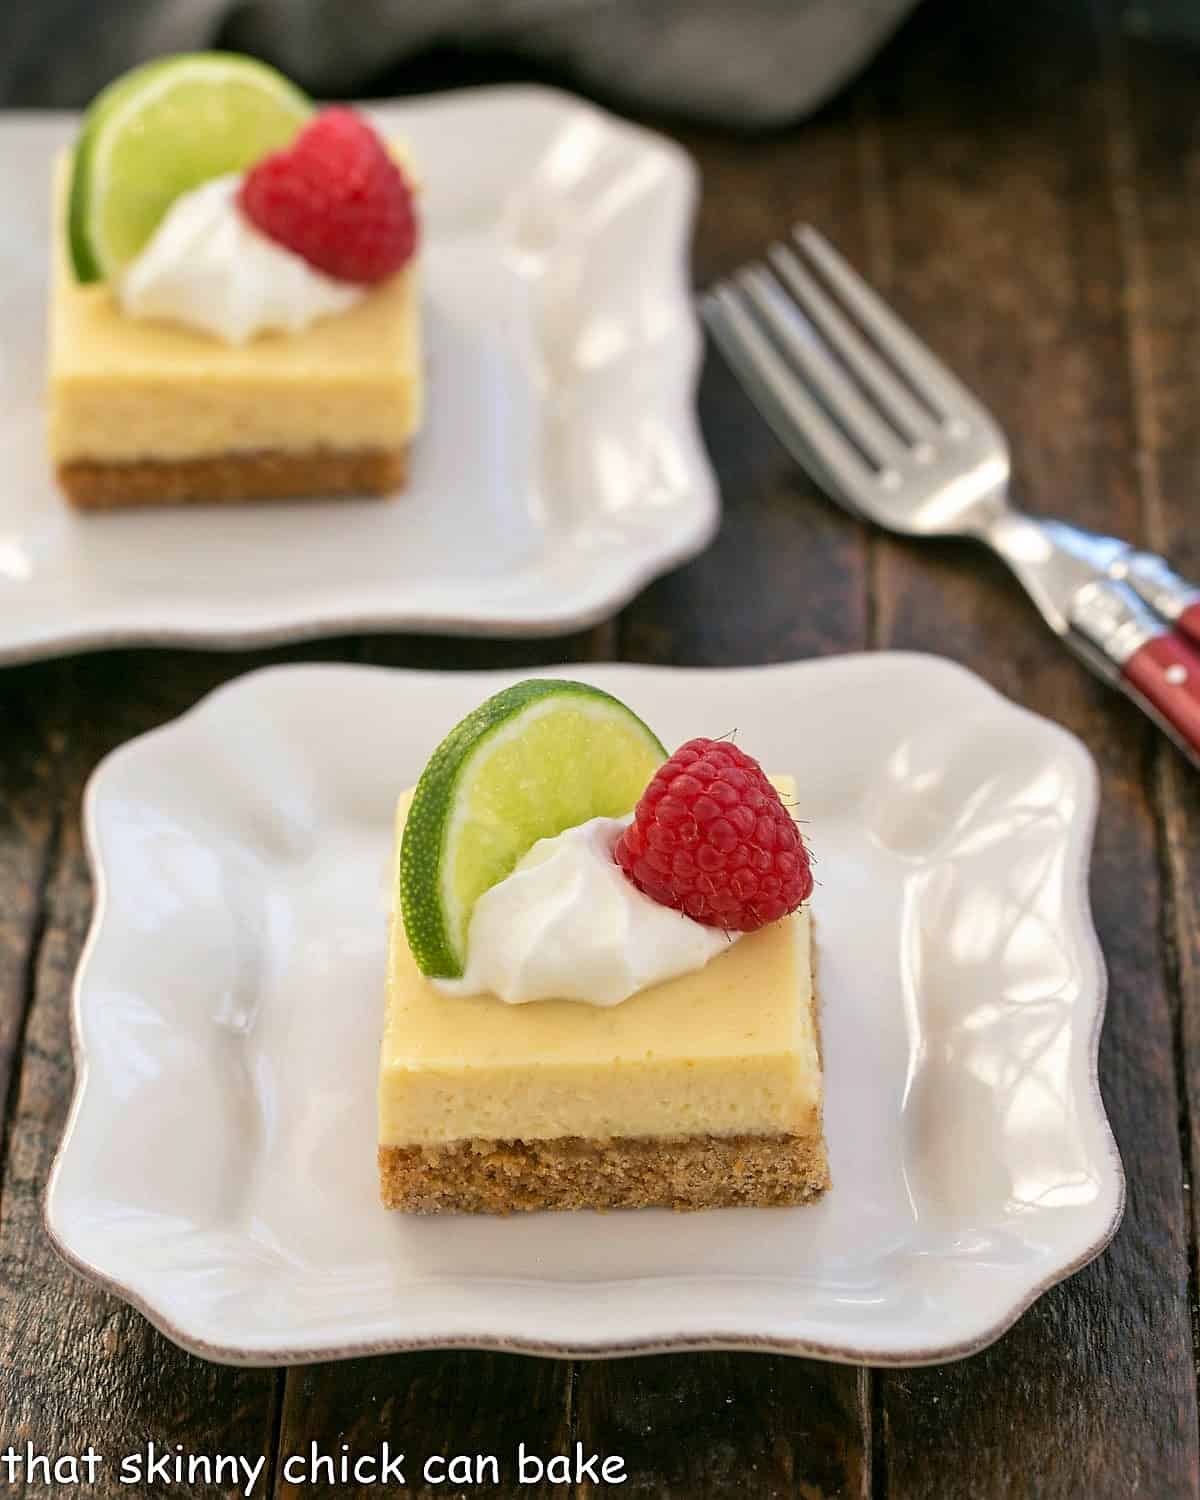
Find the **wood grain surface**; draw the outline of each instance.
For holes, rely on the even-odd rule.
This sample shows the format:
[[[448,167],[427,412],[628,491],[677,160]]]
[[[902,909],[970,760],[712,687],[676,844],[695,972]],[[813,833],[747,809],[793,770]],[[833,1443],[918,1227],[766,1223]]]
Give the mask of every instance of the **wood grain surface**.
[[[278,1457],[308,1449],[371,1451],[385,1439],[415,1454],[584,1450],[625,1456],[626,1484],[518,1487],[509,1464],[499,1486],[433,1485],[410,1470],[405,1493],[816,1500],[820,1497],[1167,1497],[1200,1495],[1195,1294],[1200,1217],[1192,1185],[1200,1154],[1200,780],[1139,716],[1060,651],[1003,569],[964,544],[909,545],[872,532],[824,501],[767,432],[715,355],[701,382],[699,411],[726,505],[721,533],[709,553],[645,590],[616,620],[583,636],[542,643],[384,637],[334,640],[268,653],[113,652],[0,672],[0,1442],[62,1455],[93,1444],[113,1454],[157,1443],[266,1458],[258,1496],[368,1496],[378,1487],[289,1483]],[[1129,1176],[1129,1209],[1116,1242],[1096,1264],[1046,1294],[992,1350],[953,1366],[909,1372],[859,1370],[769,1356],[719,1353],[578,1364],[463,1352],[400,1356],[272,1373],[227,1370],[184,1355],[117,1300],[81,1282],[56,1260],[40,1227],[40,1197],[69,1102],[68,991],[91,908],[78,816],[85,778],[105,751],[185,709],[212,687],[269,660],[348,660],[433,668],[524,668],[577,659],[725,666],[895,645],[947,654],[1084,738],[1100,762],[1103,794],[1091,896],[1111,975],[1101,1083]],[[665,125],[696,155],[705,181],[694,254],[697,285],[730,269],[801,217],[828,232],[990,404],[1013,435],[1021,500],[1166,552],[1200,578],[1200,100],[1198,55],[1124,35],[1116,0],[973,7],[928,0],[862,79],[808,124],[760,138]],[[3,1480],[0,1491],[18,1496],[172,1494],[120,1485],[113,1470],[85,1489]],[[456,69],[443,59],[403,78],[406,87],[486,74],[476,59]],[[218,1485],[173,1493],[234,1495],[237,1487]]]
[[[940,1496],[947,1472],[969,1493],[1187,1494],[1196,1483],[1196,1412],[1168,958],[1162,918],[1171,894],[1163,875],[1153,766],[1166,752],[1135,711],[1054,650],[1015,586],[997,571],[964,567],[961,546],[929,552],[884,543],[878,585],[879,642],[950,653],[1017,700],[1068,725],[1092,747],[1102,767],[1103,803],[1093,870],[1092,901],[1111,976],[1101,1083],[1118,1141],[1155,1141],[1153,1157],[1133,1164],[1126,1227],[1106,1257],[1048,1297],[997,1347],[957,1367],[880,1378],[883,1482],[890,1497]],[[1140,539],[1147,534],[1137,464],[1130,344],[1111,171],[1113,96],[1091,15],[1047,14],[1036,66],[1028,66],[1029,30],[1013,17],[1003,26],[976,8],[951,31],[913,27],[893,70],[876,84],[877,194],[885,203],[873,276],[989,402],[1016,442],[1017,490],[1033,510],[1064,512],[1097,530]],[[964,51],[985,56],[993,86],[983,88],[952,65]],[[967,244],[971,253],[946,254],[945,246]],[[1019,89],[998,86],[1021,70]]]

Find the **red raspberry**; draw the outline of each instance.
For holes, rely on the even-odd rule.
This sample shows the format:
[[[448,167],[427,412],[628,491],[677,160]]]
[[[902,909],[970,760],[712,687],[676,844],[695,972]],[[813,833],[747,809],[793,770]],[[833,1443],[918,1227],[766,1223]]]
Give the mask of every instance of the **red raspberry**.
[[[372,285],[395,272],[413,255],[418,235],[412,191],[381,139],[362,117],[346,107],[325,109],[305,127],[291,147],[267,156],[247,172],[238,199],[242,212],[265,235],[304,258],[310,264],[335,279]]]
[[[628,878],[649,897],[704,924],[732,931],[751,931],[775,921],[798,908],[811,894],[813,883],[808,854],[796,824],[758,763],[732,744],[697,737],[680,747],[655,774],[638,804],[632,822],[618,840],[613,855]]]

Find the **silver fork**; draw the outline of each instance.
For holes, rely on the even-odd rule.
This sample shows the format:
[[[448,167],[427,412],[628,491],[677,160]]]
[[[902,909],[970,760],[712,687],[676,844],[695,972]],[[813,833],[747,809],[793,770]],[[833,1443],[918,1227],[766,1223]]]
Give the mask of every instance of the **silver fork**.
[[[801,225],[790,243],[772,244],[764,260],[746,265],[703,297],[705,323],[756,406],[798,461],[834,499],[856,513],[892,531],[919,537],[960,536],[984,542],[1008,563],[1054,632],[1103,678],[1125,692],[1166,731],[1197,766],[1200,761],[1200,589],[1174,573],[1162,558],[1064,522],[1035,518],[1013,507],[1008,497],[1011,468],[1008,440],[990,414],[816,230]]]

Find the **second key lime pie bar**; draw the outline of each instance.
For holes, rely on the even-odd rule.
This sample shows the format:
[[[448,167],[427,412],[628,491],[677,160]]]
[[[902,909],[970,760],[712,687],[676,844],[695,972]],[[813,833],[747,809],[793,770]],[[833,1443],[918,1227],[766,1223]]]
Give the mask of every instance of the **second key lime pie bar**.
[[[670,756],[641,721],[609,695],[577,683],[535,679],[495,695],[451,732],[398,808],[396,890],[379,1083],[379,1163],[383,1201],[391,1208],[422,1212],[797,1204],[828,1186],[811,920],[803,905],[813,886],[807,852],[784,799],[796,790],[787,776],[768,780],[750,757],[728,742],[693,740]]]
[[[67,498],[83,509],[196,501],[229,502],[302,496],[382,494],[402,487],[423,403],[415,198],[404,165],[361,115],[344,107],[318,111],[275,70],[234,54],[194,54],[149,62],[109,86],[89,110],[72,155],[60,163],[55,189],[49,347],[49,435],[52,464]]]

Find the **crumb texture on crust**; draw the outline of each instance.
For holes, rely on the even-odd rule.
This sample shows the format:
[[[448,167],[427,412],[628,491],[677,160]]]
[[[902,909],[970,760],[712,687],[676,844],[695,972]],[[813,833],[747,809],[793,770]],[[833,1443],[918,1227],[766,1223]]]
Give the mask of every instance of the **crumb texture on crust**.
[[[71,503],[79,509],[102,510],[136,506],[206,503],[230,504],[239,502],[362,495],[385,495],[403,488],[407,479],[408,447],[385,449],[234,452],[188,459],[119,461],[115,462],[76,460],[58,465],[58,481]]]
[[[378,1151],[382,1198],[385,1207],[416,1213],[507,1213],[543,1210],[614,1209],[653,1207],[693,1210],[718,1207],[799,1205],[814,1200],[830,1185],[828,1162],[818,1114],[815,1132],[804,1135],[754,1135],[671,1138],[632,1137],[603,1141],[577,1137],[527,1141],[471,1140],[433,1147],[381,1146]]]

